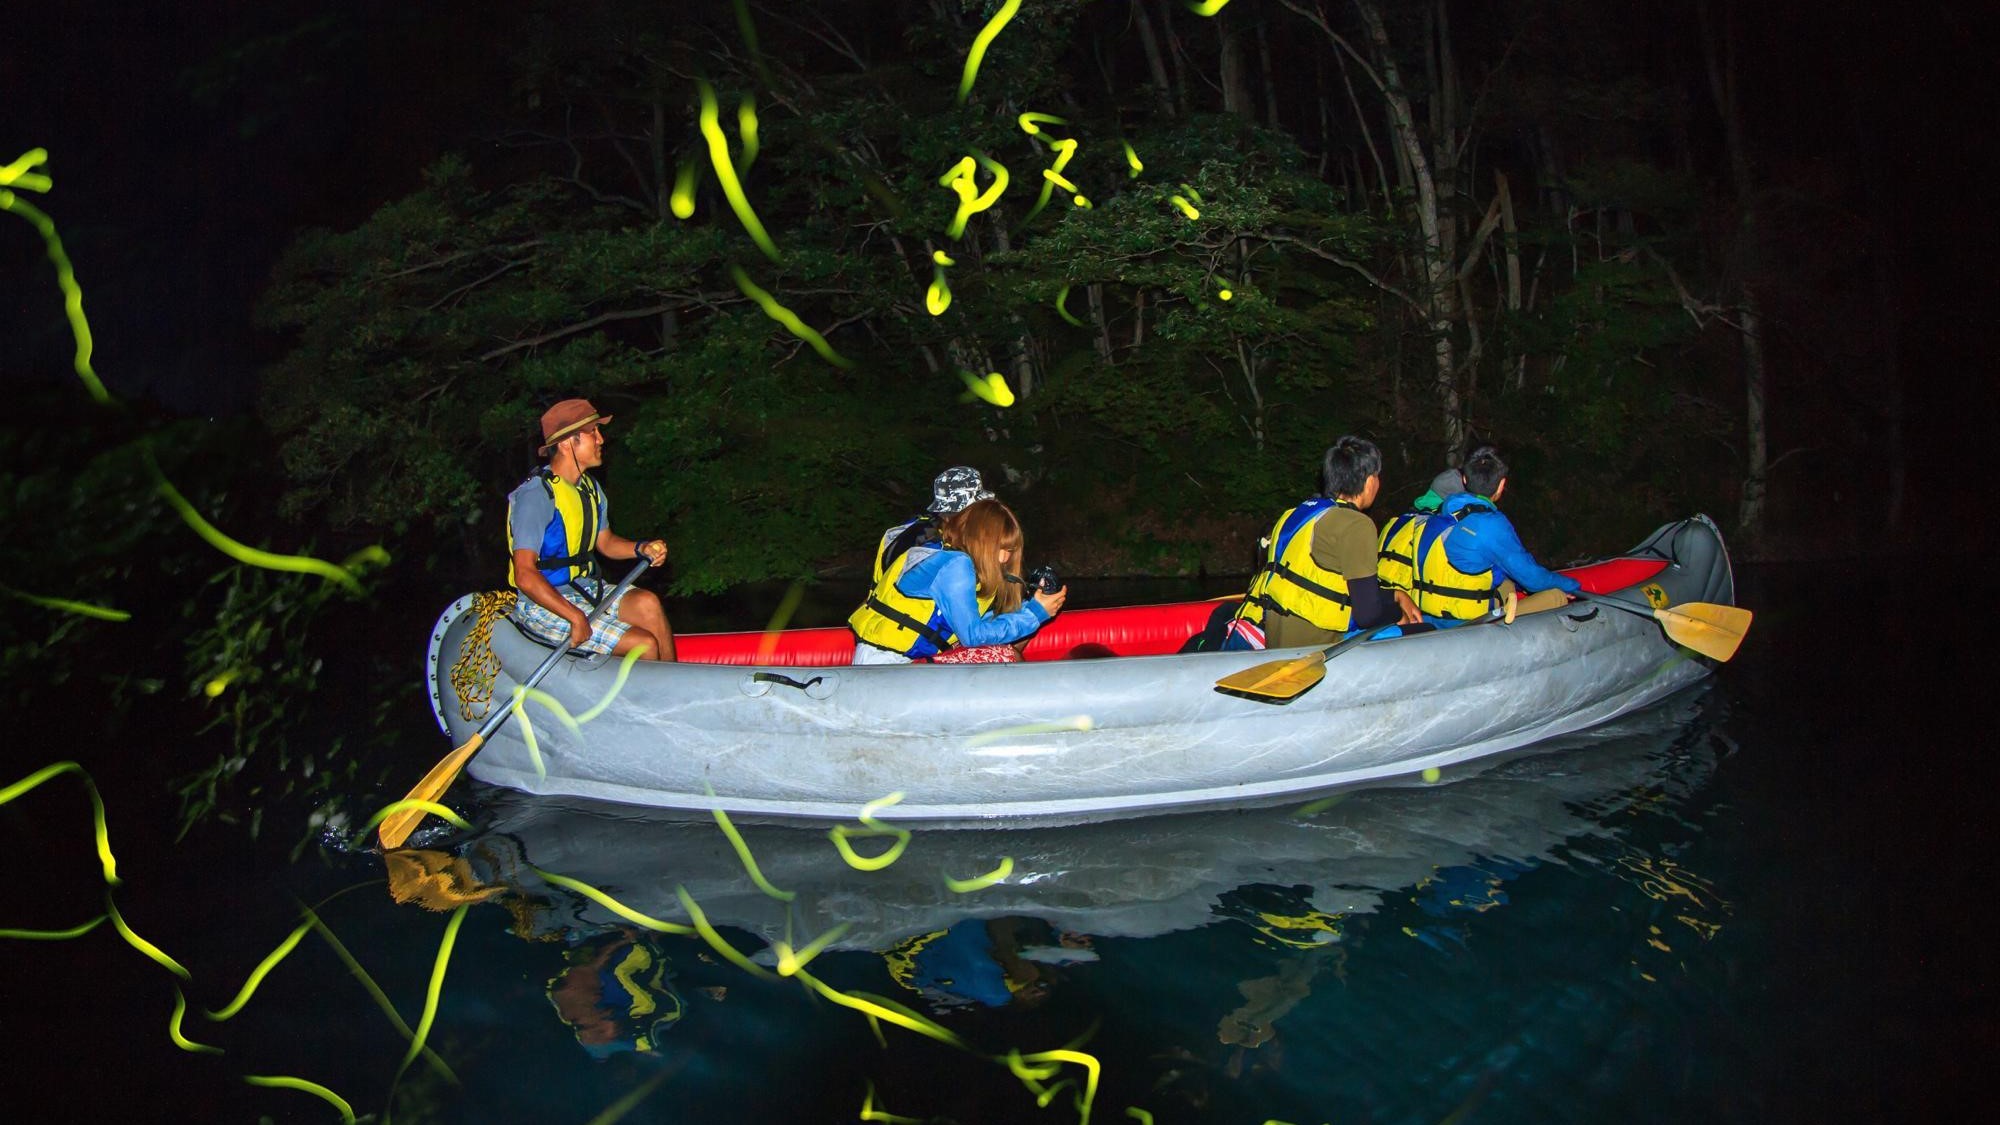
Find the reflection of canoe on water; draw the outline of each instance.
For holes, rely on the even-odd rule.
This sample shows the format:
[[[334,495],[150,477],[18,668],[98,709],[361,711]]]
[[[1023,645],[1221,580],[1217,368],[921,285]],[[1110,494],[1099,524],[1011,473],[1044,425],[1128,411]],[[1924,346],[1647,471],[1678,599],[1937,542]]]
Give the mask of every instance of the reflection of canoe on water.
[[[1213,691],[1215,681],[1284,653],[1173,653],[1204,623],[1212,603],[1068,612],[1043,629],[1020,664],[846,667],[852,637],[842,628],[683,636],[680,664],[636,663],[621,687],[618,662],[564,659],[539,687],[572,715],[582,715],[617,690],[611,704],[573,731],[533,701],[487,743],[467,769],[478,780],[540,794],[571,795],[631,804],[797,818],[852,819],[863,805],[900,791],[903,800],[876,813],[883,820],[955,822],[1019,818],[1060,821],[1264,802],[1469,761],[1598,724],[1651,703],[1707,675],[1708,663],[1670,642],[1650,617],[1595,604],[1350,646],[1318,686],[1283,707]],[[1717,529],[1700,516],[1665,526],[1627,555],[1569,571],[1592,593],[1620,592],[1630,604],[1731,603],[1734,579]],[[549,651],[489,616],[493,679],[481,684],[477,600],[468,595],[445,612],[433,634],[430,683],[441,726],[459,743],[477,731],[490,698],[502,705]]]
[[[877,872],[850,868],[823,831],[785,825],[738,825],[748,850],[771,885],[797,896],[787,905],[755,887],[732,846],[714,821],[608,805],[491,793],[480,811],[481,834],[458,849],[481,880],[556,906],[528,914],[543,931],[590,932],[625,924],[604,906],[539,880],[529,865],[590,884],[632,909],[664,920],[688,920],[675,889],[682,886],[712,922],[797,945],[846,923],[835,949],[885,949],[910,936],[944,929],[968,917],[1033,916],[1061,929],[1104,937],[1146,937],[1212,923],[1239,887],[1306,887],[1298,906],[1327,915],[1372,912],[1384,898],[1466,864],[1526,869],[1586,835],[1612,833],[1622,811],[1666,799],[1670,806],[1705,782],[1714,765],[1705,692],[1519,754],[1453,769],[1436,785],[1387,783],[1303,816],[1286,809],[1199,813],[1007,832],[918,830],[899,860]],[[992,872],[1004,857],[1013,862],[1004,880],[973,893],[954,893],[944,882]],[[874,854],[888,841],[858,841],[857,849]]]

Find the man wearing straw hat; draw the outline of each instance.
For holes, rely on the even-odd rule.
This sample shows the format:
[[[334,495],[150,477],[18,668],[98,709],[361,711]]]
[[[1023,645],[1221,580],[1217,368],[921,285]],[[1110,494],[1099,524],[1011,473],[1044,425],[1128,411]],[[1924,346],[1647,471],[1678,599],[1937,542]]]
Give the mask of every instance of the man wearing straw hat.
[[[610,589],[599,572],[596,555],[619,561],[633,559],[643,552],[654,567],[663,564],[668,551],[662,539],[631,540],[610,530],[607,496],[588,471],[601,465],[609,415],[602,415],[585,399],[575,398],[556,403],[541,416],[543,443],[537,451],[549,461],[513,491],[508,498],[509,581],[519,592],[511,618],[523,631],[547,644],[618,654],[640,647],[642,659],[675,660],[673,637],[658,596],[641,589],[629,589],[592,626],[587,616]]]

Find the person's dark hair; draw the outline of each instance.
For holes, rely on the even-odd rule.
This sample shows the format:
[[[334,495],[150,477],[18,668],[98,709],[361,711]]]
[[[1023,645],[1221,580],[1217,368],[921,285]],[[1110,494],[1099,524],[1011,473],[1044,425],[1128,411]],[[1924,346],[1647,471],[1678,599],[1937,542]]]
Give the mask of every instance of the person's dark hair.
[[[1477,447],[1468,457],[1462,468],[1467,490],[1479,496],[1490,498],[1499,485],[1508,476],[1509,468],[1492,445]]]
[[[1322,468],[1323,487],[1328,497],[1353,496],[1361,493],[1369,476],[1379,475],[1382,463],[1380,451],[1374,443],[1353,435],[1341,436],[1325,453]]]

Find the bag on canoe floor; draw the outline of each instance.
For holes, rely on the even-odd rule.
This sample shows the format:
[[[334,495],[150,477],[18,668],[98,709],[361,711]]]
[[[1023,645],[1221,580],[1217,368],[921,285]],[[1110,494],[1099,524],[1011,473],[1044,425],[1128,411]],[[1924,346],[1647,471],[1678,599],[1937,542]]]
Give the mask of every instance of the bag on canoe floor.
[[[930,663],[1001,663],[1018,662],[1022,660],[1021,654],[1011,644],[997,644],[983,646],[954,648],[930,657]]]

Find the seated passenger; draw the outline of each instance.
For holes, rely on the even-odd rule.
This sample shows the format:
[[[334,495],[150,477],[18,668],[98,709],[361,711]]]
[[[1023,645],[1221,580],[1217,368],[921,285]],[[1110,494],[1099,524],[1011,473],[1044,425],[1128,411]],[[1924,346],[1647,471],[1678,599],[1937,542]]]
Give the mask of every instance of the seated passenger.
[[[1329,643],[1350,630],[1419,622],[1420,616],[1406,593],[1385,591],[1376,578],[1377,538],[1374,523],[1363,513],[1379,493],[1381,460],[1378,448],[1366,439],[1344,435],[1325,452],[1322,469],[1324,492],[1289,509],[1279,517],[1268,539],[1264,566],[1253,580],[1236,620],[1262,630],[1265,646],[1272,649]],[[1226,647],[1239,647],[1236,637]]]
[[[1530,593],[1554,588],[1572,596],[1582,592],[1578,580],[1550,571],[1539,564],[1521,542],[1510,521],[1496,508],[1507,482],[1508,467],[1491,445],[1475,449],[1462,468],[1466,491],[1446,498],[1438,515],[1428,519],[1417,546],[1416,604],[1425,615],[1468,620],[1486,615],[1514,587]]]
[[[879,583],[888,564],[919,543],[936,545],[938,518],[959,512],[972,503],[993,497],[992,493],[984,489],[981,475],[973,467],[957,466],[939,473],[933,482],[933,499],[926,512],[885,531],[876,552],[871,582]]]
[[[989,497],[938,521],[939,543],[913,546],[889,564],[864,604],[850,616],[849,623],[857,638],[853,660],[856,665],[906,663],[961,649],[1007,646],[1026,638],[1059,612],[1066,599],[1066,587],[1051,594],[1037,591],[1032,600],[1023,603],[1020,573],[1023,533],[1014,513],[999,501]]]
[[[1378,548],[1377,578],[1384,587],[1413,596],[1414,560],[1418,537],[1428,517],[1438,512],[1444,498],[1464,491],[1462,473],[1449,467],[1434,478],[1428,491],[1416,499],[1409,510],[1397,516],[1384,526]]]

